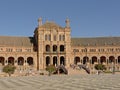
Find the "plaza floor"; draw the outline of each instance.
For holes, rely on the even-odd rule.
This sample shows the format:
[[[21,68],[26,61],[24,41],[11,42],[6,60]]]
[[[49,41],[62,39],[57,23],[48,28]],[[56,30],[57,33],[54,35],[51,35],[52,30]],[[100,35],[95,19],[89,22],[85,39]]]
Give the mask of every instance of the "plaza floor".
[[[99,75],[93,74],[95,75],[55,75],[49,76],[45,75],[37,76],[28,76],[12,77],[1,77],[0,80],[0,90],[120,90],[120,74],[114,74],[116,75],[108,74],[103,74]]]

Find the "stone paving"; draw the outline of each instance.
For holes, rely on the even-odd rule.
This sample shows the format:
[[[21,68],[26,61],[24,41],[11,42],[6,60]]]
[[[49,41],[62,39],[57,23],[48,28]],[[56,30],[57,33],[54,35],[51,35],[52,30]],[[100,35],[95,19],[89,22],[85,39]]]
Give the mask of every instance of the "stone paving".
[[[120,74],[114,74],[116,75],[108,74],[102,74],[104,75],[100,74],[102,75],[58,75],[46,76],[48,75],[40,76],[29,76],[13,77],[1,77],[0,80],[0,90],[120,90]]]

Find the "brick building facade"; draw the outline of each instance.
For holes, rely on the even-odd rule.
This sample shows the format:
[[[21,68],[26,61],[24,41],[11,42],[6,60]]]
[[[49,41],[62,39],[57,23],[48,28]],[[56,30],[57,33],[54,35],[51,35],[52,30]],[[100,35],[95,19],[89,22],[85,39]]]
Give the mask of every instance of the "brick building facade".
[[[24,70],[28,68],[31,68],[36,70],[45,69],[48,65],[52,64],[57,66],[62,64],[69,68],[70,64],[87,64],[89,68],[93,69],[94,65],[98,63],[100,63],[106,65],[107,69],[109,70],[113,69],[112,68],[114,64],[116,70],[120,70],[120,37],[104,37],[84,38],[77,38],[71,37],[71,32],[70,23],[69,19],[66,19],[65,23],[66,23],[65,27],[62,27],[53,22],[49,22],[47,21],[46,23],[42,24],[42,20],[40,17],[38,20],[38,25],[35,30],[34,33],[33,37],[25,37],[5,36],[0,36],[0,65],[1,67],[10,63],[14,65],[19,68],[20,67]]]

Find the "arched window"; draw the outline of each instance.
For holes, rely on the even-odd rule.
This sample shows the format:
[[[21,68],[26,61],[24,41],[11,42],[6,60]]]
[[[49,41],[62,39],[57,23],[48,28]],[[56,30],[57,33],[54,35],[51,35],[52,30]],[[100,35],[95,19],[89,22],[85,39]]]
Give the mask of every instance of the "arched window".
[[[62,37],[63,36],[59,35],[59,41],[62,41]]]
[[[51,35],[49,33],[48,37],[48,41],[51,41]]]
[[[57,50],[57,46],[55,45],[53,45],[53,52],[56,52]]]
[[[47,35],[45,35],[45,41],[47,41]]]
[[[57,36],[55,34],[53,37],[54,42],[55,41],[57,41]]]
[[[64,41],[65,39],[65,35],[59,35],[59,41]]]
[[[50,45],[46,45],[46,52],[50,52]]]
[[[45,41],[51,41],[51,35],[49,34],[45,34]]]
[[[64,34],[62,38],[63,40],[64,42],[65,40],[65,36]]]
[[[60,45],[60,51],[63,52],[64,52],[64,45]]]

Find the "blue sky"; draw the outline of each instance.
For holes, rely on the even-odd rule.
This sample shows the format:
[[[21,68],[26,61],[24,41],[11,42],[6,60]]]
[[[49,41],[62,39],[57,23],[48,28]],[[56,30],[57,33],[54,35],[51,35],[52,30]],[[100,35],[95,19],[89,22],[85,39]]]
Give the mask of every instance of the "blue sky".
[[[0,35],[5,36],[33,36],[34,32],[34,30],[37,26],[38,25],[37,20],[40,16],[41,17],[43,18],[43,22],[44,24],[46,20],[51,21],[53,21],[59,25],[64,27],[65,25],[65,19],[68,17],[70,19],[71,33],[72,37],[102,37],[107,36],[105,37],[112,36],[120,36],[120,0],[0,0]]]

